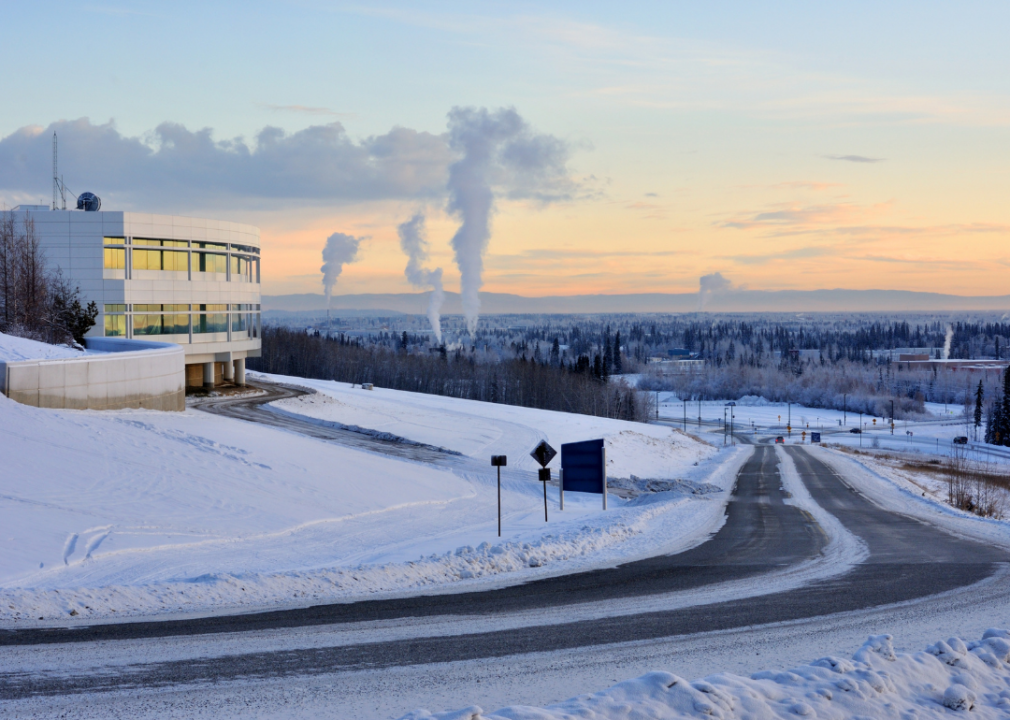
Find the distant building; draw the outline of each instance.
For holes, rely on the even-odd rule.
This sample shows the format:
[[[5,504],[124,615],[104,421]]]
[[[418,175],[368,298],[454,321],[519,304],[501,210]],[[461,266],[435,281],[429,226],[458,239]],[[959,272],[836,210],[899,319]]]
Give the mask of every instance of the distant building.
[[[61,269],[65,277],[80,288],[83,302],[95,301],[101,315],[89,336],[134,338],[176,343],[184,348],[187,386],[212,385],[224,379],[245,383],[245,359],[261,355],[260,283],[260,239],[257,227],[216,220],[115,211],[78,211],[50,210],[48,206],[18,206],[12,210],[18,223],[30,217],[48,263]]]
[[[914,359],[906,360],[904,356],[899,356],[899,365],[909,370],[920,369],[942,370],[968,372],[984,372],[999,373],[1004,371],[1010,363],[1008,360],[985,359],[931,359],[927,356],[922,359]]]
[[[671,374],[681,374],[698,372],[704,369],[705,363],[704,359],[695,358],[685,359],[675,359],[671,360],[661,356],[655,356],[647,358],[647,363],[649,371],[662,375]]]

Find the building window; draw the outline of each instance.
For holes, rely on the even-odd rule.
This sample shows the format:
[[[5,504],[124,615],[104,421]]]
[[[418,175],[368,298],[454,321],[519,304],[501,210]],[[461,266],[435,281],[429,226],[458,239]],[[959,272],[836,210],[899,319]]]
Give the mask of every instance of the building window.
[[[126,304],[104,304],[104,335],[107,337],[121,337],[126,335],[126,317],[125,312],[126,308]]]
[[[183,241],[163,240],[139,238],[133,238],[133,245],[159,246],[164,247],[175,247],[186,248],[190,245],[188,241]]]
[[[134,313],[133,320],[133,336],[144,335],[158,335],[189,334],[189,314],[138,314]]]
[[[104,269],[125,270],[125,249],[117,248],[104,248]]]
[[[134,249],[132,262],[134,270],[153,270],[183,272],[188,272],[188,254],[184,252],[173,251],[145,250]]]
[[[200,312],[194,315],[193,333],[226,333],[228,330],[228,306],[224,304],[204,304],[197,306]]]
[[[206,253],[201,252],[196,254],[194,261],[194,271],[213,273],[227,273],[227,256],[218,254]]]
[[[125,245],[125,238],[121,237],[104,237],[104,245]]]

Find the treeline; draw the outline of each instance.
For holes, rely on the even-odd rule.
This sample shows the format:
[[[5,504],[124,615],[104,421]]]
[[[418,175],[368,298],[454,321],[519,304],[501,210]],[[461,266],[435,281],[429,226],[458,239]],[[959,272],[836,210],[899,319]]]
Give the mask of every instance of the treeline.
[[[604,373],[602,358],[597,369],[587,358],[569,365],[557,361],[557,350],[542,361],[521,357],[494,362],[477,362],[472,353],[461,351],[411,352],[402,347],[395,350],[341,337],[327,338],[281,327],[264,327],[261,357],[248,360],[249,369],[276,374],[355,383],[372,383],[379,387],[511,405],[646,422],[652,409],[650,395],[639,392],[622,382],[609,380]]]
[[[0,213],[0,332],[54,344],[83,343],[84,336],[95,323],[99,310],[93,301],[85,307],[80,302],[79,289],[68,282],[58,268],[49,268],[31,219],[27,217],[19,224],[12,212]]]
[[[760,366],[725,364],[721,366],[708,365],[699,372],[663,375],[647,372],[638,383],[642,389],[672,391],[684,399],[710,400],[759,396],[771,402],[794,402],[810,407],[860,412],[877,417],[891,417],[892,402],[895,419],[915,419],[926,415],[925,403],[928,392],[938,398],[946,393],[962,402],[971,389],[952,373],[915,372],[895,371],[894,366],[867,366],[860,363],[829,364],[812,363],[790,363]],[[946,381],[959,384],[947,387]]]

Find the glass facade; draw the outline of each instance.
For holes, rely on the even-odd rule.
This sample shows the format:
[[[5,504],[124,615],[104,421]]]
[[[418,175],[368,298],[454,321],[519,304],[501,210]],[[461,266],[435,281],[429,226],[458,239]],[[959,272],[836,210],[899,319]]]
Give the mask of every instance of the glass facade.
[[[132,268],[139,270],[155,270],[181,272],[188,272],[188,253],[175,251],[143,250],[135,248],[132,253],[133,257]]]
[[[190,246],[188,241],[161,240],[155,239],[133,238],[132,244],[137,245],[186,248]]]
[[[152,335],[164,335],[183,334],[188,335],[190,331],[190,317],[188,313],[175,315],[169,314],[135,314],[133,316],[133,336]]]
[[[125,248],[104,248],[104,269],[124,270],[126,266],[126,252]]]
[[[195,254],[193,272],[227,273],[227,255],[207,253],[200,252]]]
[[[124,337],[126,334],[126,304],[105,304],[103,309],[104,311],[104,335],[107,337]]]
[[[222,243],[109,236],[103,238],[103,262],[105,270],[120,271],[105,276],[132,279],[131,271],[186,273],[191,280],[198,280],[196,273],[213,273],[217,275],[205,279],[218,280],[227,279],[234,282],[259,282],[259,249],[251,246]],[[192,342],[215,343],[233,339],[259,338],[260,305],[248,304],[105,304],[102,321],[105,337],[175,336],[175,342]],[[141,275],[138,279],[152,279],[152,275]]]
[[[194,312],[193,321],[193,332],[202,334],[207,333],[226,333],[228,330],[228,306],[224,304],[203,304],[193,307],[200,312]]]

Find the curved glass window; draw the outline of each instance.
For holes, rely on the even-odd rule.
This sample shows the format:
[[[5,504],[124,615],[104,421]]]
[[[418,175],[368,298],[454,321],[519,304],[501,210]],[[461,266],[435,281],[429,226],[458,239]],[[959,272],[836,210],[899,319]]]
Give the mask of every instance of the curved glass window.
[[[137,270],[154,270],[188,272],[188,253],[175,251],[145,250],[133,249],[133,268]]]
[[[227,273],[227,255],[200,252],[194,255],[194,271],[216,273]]]

